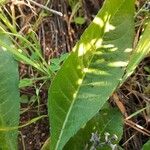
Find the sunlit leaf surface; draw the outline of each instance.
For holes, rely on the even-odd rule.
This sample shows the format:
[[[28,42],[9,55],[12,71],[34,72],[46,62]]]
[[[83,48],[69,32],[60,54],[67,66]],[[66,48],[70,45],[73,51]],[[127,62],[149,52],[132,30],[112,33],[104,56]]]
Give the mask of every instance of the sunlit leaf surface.
[[[71,137],[76,134],[78,130],[94,116],[102,107],[119,84],[120,83],[130,56],[132,47],[134,31],[134,25],[133,21],[134,11],[134,0],[106,0],[102,8],[89,27],[85,31],[81,37],[79,42],[75,46],[72,52],[67,59],[53,81],[49,91],[49,99],[48,106],[50,119],[51,129],[51,139],[50,150],[62,150],[64,146]]]

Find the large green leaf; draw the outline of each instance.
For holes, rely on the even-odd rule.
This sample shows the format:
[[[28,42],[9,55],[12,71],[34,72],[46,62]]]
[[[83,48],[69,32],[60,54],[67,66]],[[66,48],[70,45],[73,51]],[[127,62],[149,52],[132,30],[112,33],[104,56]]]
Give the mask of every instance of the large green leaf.
[[[132,55],[131,55],[129,63],[126,70],[126,73],[121,83],[122,83],[133,73],[135,69],[142,60],[150,51],[150,21],[149,21],[144,32],[141,37],[140,42],[139,40],[138,44],[134,50]]]
[[[18,66],[12,55],[8,52],[4,48],[0,47],[0,150],[17,150],[17,141],[18,131],[14,130],[9,130],[9,128],[18,126],[19,120],[19,92],[18,88],[19,80],[18,70]],[[0,40],[5,40],[6,43],[10,45],[11,44],[9,40],[6,39],[8,38],[0,35]]]
[[[103,7],[91,24],[84,33],[81,37],[80,41],[78,42],[53,81],[51,86],[49,90],[49,101],[48,105],[51,127],[51,150],[61,150],[69,139],[88,121],[96,114],[114,91],[121,80],[124,73],[125,68],[128,63],[128,58],[129,58],[132,46],[134,31],[134,25],[133,21],[134,11],[134,0],[106,0]]]

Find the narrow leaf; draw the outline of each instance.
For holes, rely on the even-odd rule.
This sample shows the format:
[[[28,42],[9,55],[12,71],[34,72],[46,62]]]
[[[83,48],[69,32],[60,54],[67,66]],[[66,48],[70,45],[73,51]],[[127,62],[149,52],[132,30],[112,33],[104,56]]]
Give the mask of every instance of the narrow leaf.
[[[18,126],[19,120],[19,101],[20,103],[19,96],[19,92],[18,88],[19,80],[18,70],[18,66],[12,55],[8,52],[4,48],[0,47],[0,129],[6,128],[10,129],[9,128],[16,126]],[[0,149],[3,150],[17,150],[17,141],[18,131],[16,130],[12,130],[14,131],[0,131]],[[6,37],[4,37],[0,36],[0,40],[5,40],[5,41],[9,46],[10,42]]]
[[[150,51],[150,21],[149,21],[147,26],[137,46],[134,50],[132,55],[131,55],[129,63],[126,70],[126,73],[122,81],[122,83],[132,74],[138,65],[142,60]]]
[[[42,150],[49,150],[50,144],[50,136],[44,143],[41,149]]]
[[[48,105],[51,127],[51,139],[50,150],[61,150],[70,138],[101,109],[104,104],[108,99],[115,89],[121,80],[124,73],[125,68],[128,63],[128,60],[132,46],[134,31],[134,25],[133,21],[134,11],[134,0],[106,0],[103,7],[90,25],[81,37],[80,41],[78,42],[58,73],[53,81],[51,86],[49,90],[49,101]]]

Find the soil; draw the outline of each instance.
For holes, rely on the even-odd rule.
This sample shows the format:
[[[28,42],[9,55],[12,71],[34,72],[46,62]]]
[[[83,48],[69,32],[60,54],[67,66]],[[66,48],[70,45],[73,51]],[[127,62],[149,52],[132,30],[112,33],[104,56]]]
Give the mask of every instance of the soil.
[[[61,12],[65,15],[63,17],[53,14],[54,15],[49,15],[43,18],[41,22],[39,23],[36,31],[38,35],[41,44],[43,55],[46,61],[47,61],[51,58],[59,56],[63,53],[70,52],[72,48],[80,37],[83,32],[88,25],[101,7],[104,0],[82,0],[83,4],[78,14],[82,15],[85,19],[85,23],[81,25],[78,25],[71,21],[70,20],[71,12],[71,8],[69,5],[67,0],[52,0],[48,5],[48,7]],[[149,102],[150,98],[149,94],[145,92],[145,87],[148,87],[147,78],[150,75],[144,69],[144,67],[150,65],[150,59],[148,56],[139,66],[133,76],[129,78],[126,82],[116,93],[128,116],[140,109],[145,107]],[[37,103],[36,97],[32,97],[36,95],[36,89],[40,87],[42,83],[39,81],[34,87],[23,89],[21,91],[21,96],[26,95],[26,100],[27,98],[30,102],[32,99],[32,103],[21,103],[21,112],[20,125],[24,124],[36,117],[47,114],[47,97],[48,93],[47,88],[50,82],[43,85],[40,90],[39,97],[39,103]],[[46,140],[50,135],[49,130],[49,121],[46,116],[38,121],[20,129],[20,134],[18,139],[19,143],[19,150],[40,150],[42,146]],[[149,130],[150,124],[149,125],[150,119],[145,111],[136,117],[132,117],[132,122],[125,122],[124,127],[124,133],[123,138],[120,143],[124,148],[126,150],[140,150],[142,146],[148,139],[148,137],[143,130],[139,130],[135,127],[133,123],[137,123],[142,126],[145,130]],[[37,18],[30,8],[26,6],[21,6],[25,17],[17,20],[20,22],[20,28],[24,28],[27,23],[33,23]],[[24,64],[20,64],[20,78],[38,76],[38,74],[30,67]],[[34,11],[38,14],[43,10],[38,7],[33,5]],[[37,3],[44,4],[44,0],[37,0]],[[23,30],[24,33],[28,31],[28,27]],[[110,103],[113,99],[113,95],[110,99]],[[142,6],[143,1],[139,1]],[[119,107],[119,106],[115,104],[115,107]]]

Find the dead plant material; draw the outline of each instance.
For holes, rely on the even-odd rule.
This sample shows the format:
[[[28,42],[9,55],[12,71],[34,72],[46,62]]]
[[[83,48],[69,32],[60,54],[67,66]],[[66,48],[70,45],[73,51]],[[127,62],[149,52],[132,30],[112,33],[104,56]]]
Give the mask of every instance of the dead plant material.
[[[149,136],[150,136],[150,131],[146,129],[138,124],[133,122],[134,121],[128,120],[125,119],[125,124],[126,124],[131,127],[138,131],[138,132],[142,132],[141,133],[146,135]]]
[[[118,93],[114,93],[112,97],[114,102],[115,102],[120,111],[125,118],[129,115],[127,114],[126,109],[124,105],[122,100],[120,100],[119,96],[116,94]]]

